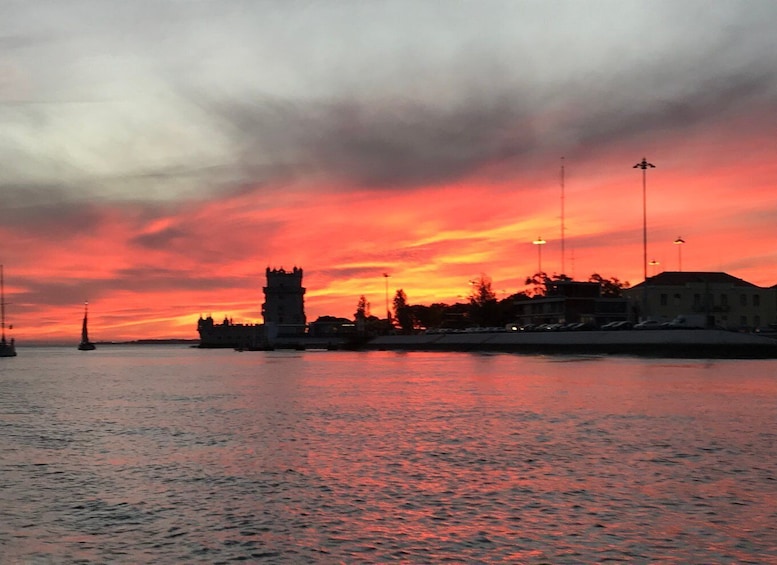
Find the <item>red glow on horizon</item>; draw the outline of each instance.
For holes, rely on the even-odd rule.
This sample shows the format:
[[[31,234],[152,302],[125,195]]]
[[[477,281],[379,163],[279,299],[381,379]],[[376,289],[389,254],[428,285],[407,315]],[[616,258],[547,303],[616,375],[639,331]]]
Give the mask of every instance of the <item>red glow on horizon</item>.
[[[488,274],[499,297],[524,290],[524,280],[537,270],[537,249],[531,243],[539,234],[548,242],[543,247],[543,271],[560,274],[560,190],[557,170],[530,171],[524,180],[474,177],[449,185],[410,190],[362,189],[297,185],[253,190],[217,200],[196,202],[154,210],[125,204],[93,206],[97,220],[89,230],[61,233],[3,228],[7,319],[19,344],[39,340],[78,341],[83,301],[89,300],[90,334],[95,341],[149,338],[196,338],[196,322],[199,315],[227,316],[238,322],[259,323],[265,267],[303,267],[308,322],[324,315],[351,317],[362,294],[380,316],[385,308],[385,273],[389,273],[390,297],[401,287],[412,304],[466,301],[469,280]],[[679,234],[687,241],[682,250],[683,271],[724,271],[763,287],[777,284],[777,247],[774,232],[774,181],[777,165],[764,155],[763,140],[758,134],[748,141],[701,138],[684,140],[686,157],[681,160],[668,151],[645,152],[656,167],[647,173],[649,259],[659,260],[661,270],[678,270],[677,249],[673,242]],[[623,160],[619,149],[580,164],[566,157],[566,274],[584,281],[594,272],[635,284],[642,280],[641,177],[630,165],[642,158],[642,151]]]

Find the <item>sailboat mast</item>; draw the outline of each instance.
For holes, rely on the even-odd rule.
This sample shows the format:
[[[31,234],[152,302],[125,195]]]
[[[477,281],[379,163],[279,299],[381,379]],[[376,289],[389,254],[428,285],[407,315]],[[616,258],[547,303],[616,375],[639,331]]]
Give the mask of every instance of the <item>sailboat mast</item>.
[[[84,302],[84,316],[82,326],[82,341],[84,342],[88,342],[87,318],[87,310],[88,302]]]

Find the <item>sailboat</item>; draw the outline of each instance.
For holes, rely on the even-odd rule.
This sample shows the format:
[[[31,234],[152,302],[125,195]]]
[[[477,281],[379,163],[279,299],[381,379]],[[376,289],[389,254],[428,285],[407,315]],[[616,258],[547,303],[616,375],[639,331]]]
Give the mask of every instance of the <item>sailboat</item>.
[[[89,341],[87,326],[87,307],[88,303],[85,302],[84,309],[84,315],[82,325],[82,330],[81,341],[78,346],[78,350],[84,351],[88,351],[96,349],[96,347],[93,343]]]
[[[5,331],[6,327],[5,320],[5,306],[3,272],[3,266],[0,264],[0,317],[2,329],[2,334],[0,338],[0,357],[12,357],[17,355],[15,348],[15,343],[13,337],[7,342]]]

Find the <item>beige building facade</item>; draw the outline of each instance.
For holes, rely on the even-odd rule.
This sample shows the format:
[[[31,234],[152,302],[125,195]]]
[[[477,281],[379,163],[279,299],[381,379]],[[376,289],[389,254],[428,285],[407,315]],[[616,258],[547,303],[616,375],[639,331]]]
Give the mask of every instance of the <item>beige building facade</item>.
[[[758,286],[723,272],[663,272],[625,291],[624,295],[630,300],[635,318],[668,321],[680,315],[704,316],[708,324],[731,329],[754,330],[766,328],[777,323],[777,286],[766,288]]]

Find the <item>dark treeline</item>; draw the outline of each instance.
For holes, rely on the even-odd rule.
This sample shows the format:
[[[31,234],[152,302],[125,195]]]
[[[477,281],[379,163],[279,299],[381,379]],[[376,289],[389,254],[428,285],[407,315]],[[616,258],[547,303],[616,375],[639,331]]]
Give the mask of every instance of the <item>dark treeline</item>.
[[[428,328],[442,328],[461,329],[469,327],[503,327],[514,320],[517,301],[528,301],[547,296],[557,282],[574,281],[565,275],[549,276],[545,273],[536,273],[524,281],[529,289],[498,299],[493,289],[490,277],[482,274],[478,280],[471,281],[471,291],[466,302],[458,302],[453,304],[435,303],[428,305],[412,305],[403,289],[397,289],[392,302],[393,312],[390,319],[381,319],[369,313],[369,304],[364,296],[360,297],[355,315],[357,325],[362,324],[368,333],[384,333],[394,331],[408,334]],[[620,297],[624,289],[629,287],[629,283],[620,281],[616,278],[607,279],[594,272],[586,281],[599,283],[601,296]]]

